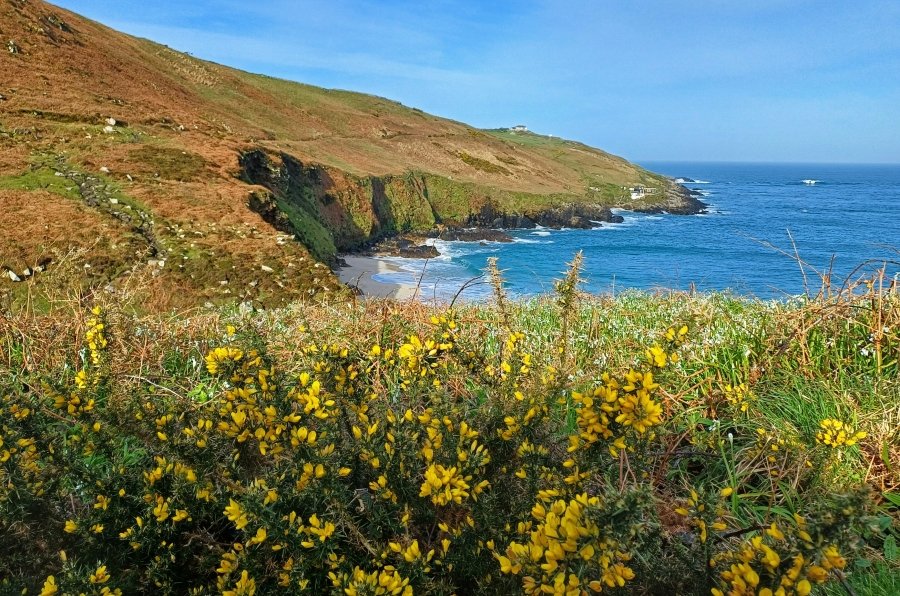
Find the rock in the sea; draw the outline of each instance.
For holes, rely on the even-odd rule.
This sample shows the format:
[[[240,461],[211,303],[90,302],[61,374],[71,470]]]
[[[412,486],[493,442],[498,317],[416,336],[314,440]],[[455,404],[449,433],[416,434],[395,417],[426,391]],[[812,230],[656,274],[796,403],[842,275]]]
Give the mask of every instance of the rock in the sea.
[[[413,237],[400,237],[388,239],[378,244],[373,250],[374,253],[385,256],[396,256],[408,258],[420,258],[425,259],[440,256],[439,252],[434,246],[422,244],[423,238],[415,236]]]
[[[439,251],[434,246],[428,245],[417,245],[399,249],[398,256],[409,258],[434,258],[440,256]]]

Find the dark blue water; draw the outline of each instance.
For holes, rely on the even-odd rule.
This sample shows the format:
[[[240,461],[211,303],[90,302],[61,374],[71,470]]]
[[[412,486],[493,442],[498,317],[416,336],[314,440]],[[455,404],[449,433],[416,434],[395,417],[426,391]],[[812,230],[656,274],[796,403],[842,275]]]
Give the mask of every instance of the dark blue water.
[[[512,244],[437,242],[442,257],[428,262],[422,277],[423,295],[452,296],[463,283],[482,274],[488,257],[497,256],[512,295],[532,295],[550,290],[576,252],[583,250],[585,289],[595,292],[614,292],[629,288],[717,289],[760,298],[776,298],[805,292],[804,274],[813,294],[821,285],[820,275],[832,271],[832,281],[839,283],[867,260],[888,261],[889,275],[898,275],[900,253],[900,165],[749,164],[648,162],[640,165],[666,175],[697,180],[684,186],[704,192],[710,213],[701,216],[645,215],[623,211],[623,224],[606,224],[595,230],[526,230],[510,232],[517,240]],[[422,276],[422,261],[395,259],[408,273],[383,275],[381,280],[409,282]],[[465,293],[473,299],[490,293],[487,286],[477,285]],[[803,184],[808,179],[818,181],[813,185]],[[803,261],[802,270],[794,251]]]

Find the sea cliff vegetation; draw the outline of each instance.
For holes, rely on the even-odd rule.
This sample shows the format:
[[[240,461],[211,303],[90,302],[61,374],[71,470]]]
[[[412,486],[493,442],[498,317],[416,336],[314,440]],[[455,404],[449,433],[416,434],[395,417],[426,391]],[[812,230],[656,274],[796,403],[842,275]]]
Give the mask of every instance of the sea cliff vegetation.
[[[2,34],[18,51],[0,53],[0,204],[0,299],[26,300],[27,294],[17,280],[42,276],[66,259],[77,259],[83,287],[128,285],[135,273],[152,275],[154,289],[146,304],[161,311],[214,303],[249,301],[264,307],[282,306],[298,299],[326,300],[345,291],[330,269],[338,251],[352,251],[398,234],[458,226],[507,227],[548,215],[558,226],[572,225],[566,214],[578,212],[581,224],[608,218],[610,206],[692,213],[702,207],[684,188],[609,153],[575,142],[527,132],[484,131],[371,95],[320,88],[245,72],[207,62],[147,40],[134,38],[39,0],[0,0]],[[632,201],[628,188],[639,186],[656,189],[643,199]]]
[[[493,303],[452,307],[376,301],[292,305],[275,311],[221,306],[170,316],[139,314],[127,295],[59,293],[4,311],[0,328],[0,588],[7,593],[75,594],[145,593],[528,594],[880,594],[897,593],[900,459],[900,298],[896,287],[880,277],[791,302],[761,302],[721,294],[625,293],[613,298],[580,294],[577,258],[552,295],[525,302],[507,301],[495,266]]]

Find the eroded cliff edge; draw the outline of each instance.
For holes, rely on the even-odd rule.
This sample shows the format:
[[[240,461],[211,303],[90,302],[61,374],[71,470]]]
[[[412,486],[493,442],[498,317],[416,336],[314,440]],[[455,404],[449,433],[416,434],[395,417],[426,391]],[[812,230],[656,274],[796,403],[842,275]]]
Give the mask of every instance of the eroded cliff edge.
[[[449,238],[460,238],[460,229],[512,229],[541,227],[558,228],[591,228],[603,223],[621,221],[621,217],[612,213],[613,207],[643,212],[664,212],[687,215],[704,212],[706,206],[681,185],[665,180],[665,186],[654,196],[633,200],[624,196],[618,201],[601,201],[593,195],[555,194],[541,195],[495,189],[427,173],[410,171],[400,175],[358,176],[330,166],[304,162],[286,153],[274,153],[250,148],[239,155],[239,178],[255,187],[249,195],[248,206],[273,227],[290,234],[307,247],[318,260],[334,265],[337,253],[362,250],[379,241],[405,234],[440,234]]]

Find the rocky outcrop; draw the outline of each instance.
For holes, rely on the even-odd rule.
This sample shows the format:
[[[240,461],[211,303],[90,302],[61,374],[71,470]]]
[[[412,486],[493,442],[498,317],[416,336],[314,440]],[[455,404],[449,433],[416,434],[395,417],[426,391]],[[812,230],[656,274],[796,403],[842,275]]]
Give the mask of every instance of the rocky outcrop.
[[[408,258],[434,258],[440,255],[439,251],[432,245],[425,244],[425,238],[416,236],[412,237],[399,236],[399,237],[387,239],[379,243],[372,249],[371,253],[383,256],[394,256]]]
[[[257,187],[248,196],[248,206],[275,228],[294,236],[321,261],[334,265],[337,253],[364,249],[386,239],[399,238],[376,248],[380,254],[422,258],[438,256],[435,249],[403,235],[427,234],[444,240],[509,242],[513,239],[500,230],[527,229],[538,227],[589,229],[605,223],[622,222],[623,218],[612,213],[609,206],[591,202],[580,202],[578,197],[553,197],[551,206],[512,210],[507,205],[547,204],[549,197],[522,194],[511,197],[469,184],[461,184],[430,174],[408,173],[401,175],[359,177],[331,167],[305,163],[285,153],[273,155],[259,148],[240,154],[240,179]],[[682,186],[671,183],[664,191],[663,202],[657,196],[623,206],[636,211],[690,214],[703,212],[706,206]]]
[[[553,208],[539,213],[532,217],[538,225],[551,228],[568,228],[589,229],[597,226],[602,223],[622,223],[623,217],[612,214],[610,208],[595,204],[579,203],[574,203],[561,207]]]
[[[484,242],[513,242],[512,237],[502,231],[497,229],[477,228],[469,228],[465,229],[457,228],[442,228],[433,233],[434,237],[442,240],[451,241]]]
[[[605,222],[619,223],[624,220],[620,216],[614,215],[609,207],[588,203],[573,203],[537,210],[530,210],[523,213],[510,213],[499,210],[491,204],[485,205],[476,213],[471,214],[466,223],[471,226],[499,229],[530,229],[539,226],[556,229],[567,228],[587,229],[595,227]]]
[[[434,226],[437,220],[427,196],[427,185],[422,177],[411,173],[403,176],[359,177],[336,169],[314,164],[305,164],[285,152],[273,157],[261,150],[251,150],[239,155],[240,179],[263,188],[253,190],[248,198],[248,206],[279,230],[295,235],[319,260],[333,264],[337,252],[358,250],[382,239],[413,231],[425,231]]]
[[[706,213],[708,208],[707,204],[697,199],[694,193],[685,187],[679,184],[672,183],[665,191],[665,197],[663,201],[650,204],[644,203],[638,203],[628,206],[630,210],[638,212],[651,214],[666,213],[677,215],[693,215]]]

